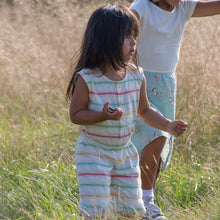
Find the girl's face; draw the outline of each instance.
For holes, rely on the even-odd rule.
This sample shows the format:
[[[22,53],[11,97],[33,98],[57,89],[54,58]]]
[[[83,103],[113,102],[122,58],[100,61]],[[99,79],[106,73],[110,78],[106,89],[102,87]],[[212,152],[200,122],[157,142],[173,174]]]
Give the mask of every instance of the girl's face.
[[[128,35],[130,36],[126,36],[123,43],[122,50],[124,62],[127,63],[131,60],[136,51],[136,36],[132,35]]]

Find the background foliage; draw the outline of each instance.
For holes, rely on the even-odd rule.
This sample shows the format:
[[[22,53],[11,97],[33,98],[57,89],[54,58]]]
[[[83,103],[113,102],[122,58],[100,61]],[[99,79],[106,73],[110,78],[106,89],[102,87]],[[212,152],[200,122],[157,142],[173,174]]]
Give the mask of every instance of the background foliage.
[[[0,126],[0,219],[75,219],[78,213],[78,190],[74,162],[74,145],[78,135],[78,128],[70,122],[68,112],[68,104],[65,100],[65,92],[70,76],[68,72],[72,56],[78,49],[87,20],[94,9],[107,2],[114,3],[119,2],[128,6],[133,1],[71,0],[1,0],[0,5]],[[220,36],[219,16],[207,18],[192,18],[187,26],[183,37],[179,64],[177,68],[178,85],[177,117],[189,122],[189,129],[183,136],[176,138],[173,158],[170,166],[160,177],[156,190],[157,202],[169,219],[206,220],[220,219],[220,195],[219,191],[220,181],[220,147],[219,143],[220,125],[219,99],[220,95],[220,62],[219,58],[220,50]]]

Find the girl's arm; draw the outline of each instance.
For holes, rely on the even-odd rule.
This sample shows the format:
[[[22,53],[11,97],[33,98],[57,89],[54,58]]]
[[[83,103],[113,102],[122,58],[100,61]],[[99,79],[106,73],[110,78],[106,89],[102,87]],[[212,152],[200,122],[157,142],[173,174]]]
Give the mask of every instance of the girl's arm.
[[[76,83],[73,95],[71,100],[70,107],[70,118],[73,123],[81,125],[87,125],[96,123],[101,122],[107,120],[119,120],[121,117],[123,113],[122,109],[119,108],[115,108],[113,114],[108,111],[109,102],[106,102],[103,107],[103,110],[99,112],[99,111],[88,110],[89,96],[89,91],[87,86],[85,82],[81,76],[79,75]]]
[[[161,114],[157,112],[154,108],[150,107],[148,99],[146,93],[146,82],[145,77],[144,77],[140,93],[140,98],[138,110],[138,116],[142,121],[151,126],[168,132],[176,136],[178,136],[184,132],[186,130],[187,124],[186,122],[179,120],[171,121],[168,119],[164,118]]]
[[[217,0],[213,1],[198,1],[197,5],[196,6],[193,14],[192,17],[202,17],[215,15],[220,14],[220,0]]]

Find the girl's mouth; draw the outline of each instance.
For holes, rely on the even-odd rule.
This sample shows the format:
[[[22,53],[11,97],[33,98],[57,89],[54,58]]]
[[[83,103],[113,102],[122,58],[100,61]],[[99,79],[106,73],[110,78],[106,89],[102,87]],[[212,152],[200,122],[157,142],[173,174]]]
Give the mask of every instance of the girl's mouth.
[[[135,49],[131,49],[129,53],[131,54],[129,55],[134,55],[135,51]]]

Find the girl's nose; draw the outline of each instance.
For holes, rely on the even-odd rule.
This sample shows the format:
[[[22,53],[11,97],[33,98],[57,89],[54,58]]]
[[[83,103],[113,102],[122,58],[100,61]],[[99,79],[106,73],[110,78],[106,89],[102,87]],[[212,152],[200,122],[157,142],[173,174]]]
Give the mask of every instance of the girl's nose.
[[[136,40],[134,36],[132,36],[131,40],[131,44],[134,45],[136,44]]]

